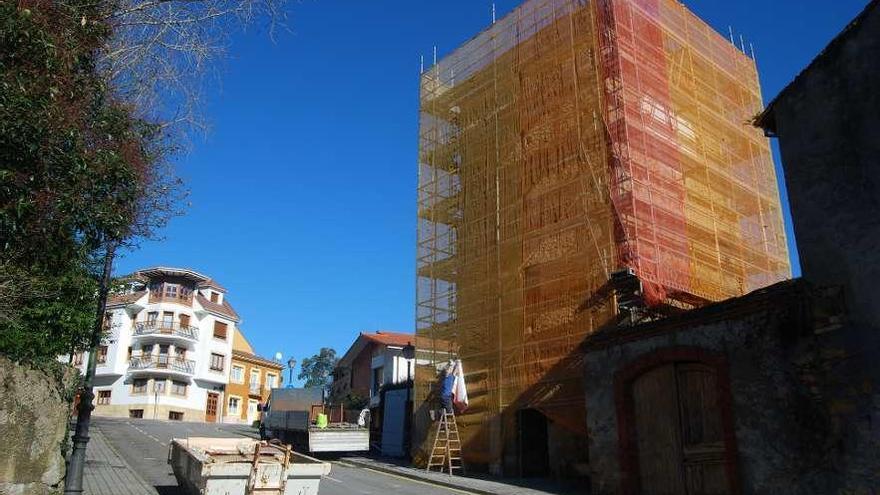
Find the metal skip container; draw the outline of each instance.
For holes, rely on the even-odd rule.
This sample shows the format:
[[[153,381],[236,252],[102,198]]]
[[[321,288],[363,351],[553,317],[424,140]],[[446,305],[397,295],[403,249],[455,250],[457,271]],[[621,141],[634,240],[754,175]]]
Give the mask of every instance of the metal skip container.
[[[169,450],[169,461],[179,485],[194,495],[251,495],[256,494],[279,495],[316,495],[322,478],[330,473],[330,464],[293,451],[287,446],[240,438],[211,438],[195,437],[183,439],[172,439]]]

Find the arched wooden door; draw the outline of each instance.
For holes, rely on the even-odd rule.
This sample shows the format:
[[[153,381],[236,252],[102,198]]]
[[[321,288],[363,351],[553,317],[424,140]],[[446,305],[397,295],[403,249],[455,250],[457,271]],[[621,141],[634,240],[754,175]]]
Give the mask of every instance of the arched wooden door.
[[[643,495],[732,495],[732,471],[727,468],[728,456],[724,435],[722,403],[716,367],[690,362],[674,362],[655,367],[634,378],[631,384],[631,400],[637,464],[638,492]]]

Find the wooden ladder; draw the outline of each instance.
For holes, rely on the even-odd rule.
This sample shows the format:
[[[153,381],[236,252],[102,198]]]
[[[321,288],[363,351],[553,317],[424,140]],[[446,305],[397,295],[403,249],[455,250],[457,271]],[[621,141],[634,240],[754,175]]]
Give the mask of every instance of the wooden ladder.
[[[439,472],[443,472],[445,468],[451,476],[454,470],[463,471],[461,452],[461,442],[456,420],[454,413],[448,412],[444,410],[439,421],[432,450],[425,470],[430,472],[434,468],[440,468]]]

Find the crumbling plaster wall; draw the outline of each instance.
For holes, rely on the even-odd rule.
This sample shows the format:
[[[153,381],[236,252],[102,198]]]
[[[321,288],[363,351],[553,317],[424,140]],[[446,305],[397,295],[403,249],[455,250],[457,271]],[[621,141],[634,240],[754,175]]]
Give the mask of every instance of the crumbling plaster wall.
[[[15,363],[0,355],[0,436],[3,440],[3,452],[0,456],[0,495],[36,495],[60,493],[65,471],[65,464],[62,451],[74,388],[78,377],[77,369],[53,365],[45,370],[27,365]]]

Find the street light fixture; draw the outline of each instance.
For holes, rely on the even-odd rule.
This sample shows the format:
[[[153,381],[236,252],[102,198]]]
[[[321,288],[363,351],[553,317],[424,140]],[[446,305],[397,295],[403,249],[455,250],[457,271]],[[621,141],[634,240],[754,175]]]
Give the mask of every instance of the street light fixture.
[[[297,362],[295,358],[291,357],[287,362],[289,370],[289,379],[288,388],[292,388],[293,386],[293,372]]]

